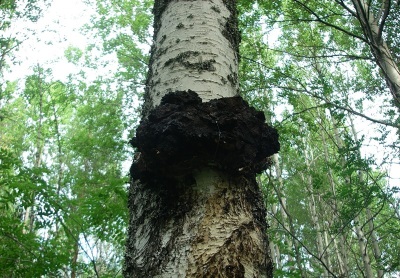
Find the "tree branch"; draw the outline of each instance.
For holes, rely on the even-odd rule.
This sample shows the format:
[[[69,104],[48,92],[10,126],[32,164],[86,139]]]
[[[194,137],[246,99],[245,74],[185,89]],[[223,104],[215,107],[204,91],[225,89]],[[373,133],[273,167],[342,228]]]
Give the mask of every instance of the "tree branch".
[[[399,129],[400,129],[400,126],[396,124],[388,122],[383,120],[375,119],[356,111],[352,108],[348,106],[349,107],[342,106],[335,103],[323,97],[319,96],[315,94],[310,94],[314,97],[324,101],[326,104],[334,107],[338,109],[343,110],[355,115],[366,119],[370,121],[375,123],[393,127]]]
[[[343,0],[335,0],[335,1],[338,5],[342,7],[354,17],[357,17],[357,15],[353,10],[352,11],[350,7],[345,4]]]
[[[371,58],[367,56],[362,56],[350,54],[344,53],[346,54],[339,54],[323,55],[319,55],[311,56],[296,54],[281,50],[277,49],[270,48],[266,48],[269,50],[281,53],[290,55],[294,57],[301,58],[311,59],[318,58],[327,58],[325,59],[334,58],[345,58],[349,59],[344,61],[353,60],[371,60]],[[321,48],[328,50],[335,51],[339,51],[335,49],[323,47],[321,45]]]
[[[384,120],[375,119],[361,113],[355,110],[349,106],[343,106],[335,103],[308,90],[306,85],[299,80],[282,72],[279,73],[295,82],[296,82],[303,88],[298,90],[298,88],[275,85],[273,86],[276,88],[285,89],[287,90],[300,92],[305,93],[311,96],[324,101],[326,106],[327,105],[334,107],[338,109],[346,111],[355,115],[366,119],[374,123],[390,126],[395,128],[400,129],[400,125],[395,124]],[[246,57],[242,57],[242,59],[250,61],[268,69],[275,70],[260,62]]]
[[[323,24],[346,34],[350,36],[358,39],[364,42],[368,43],[368,41],[364,38],[353,33],[334,24],[328,22],[324,20],[315,12],[309,7],[305,4],[300,1],[296,0],[292,0],[298,4],[311,14],[317,19],[317,21]]]
[[[385,23],[390,11],[391,0],[383,0],[383,6],[382,8],[383,14],[379,25],[377,37],[379,43],[381,41],[382,37],[383,30]],[[379,20],[379,17],[376,19]]]
[[[320,257],[316,255],[300,240],[300,238],[295,235],[289,230],[287,229],[280,219],[273,214],[269,212],[268,212],[279,224],[283,229],[285,232],[289,234],[291,238],[298,242],[310,256],[314,257],[327,271],[328,273],[332,275],[332,277],[339,277],[335,275]]]

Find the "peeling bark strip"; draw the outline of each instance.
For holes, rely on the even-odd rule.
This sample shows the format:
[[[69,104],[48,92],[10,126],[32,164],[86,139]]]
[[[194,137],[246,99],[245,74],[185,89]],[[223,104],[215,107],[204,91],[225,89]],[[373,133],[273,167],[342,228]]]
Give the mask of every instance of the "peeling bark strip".
[[[272,264],[268,248],[266,213],[262,195],[255,180],[255,174],[269,165],[268,157],[279,150],[278,136],[276,130],[266,125],[264,115],[249,106],[238,94],[238,50],[240,38],[237,28],[236,0],[155,0],[154,44],[152,48],[143,111],[143,119],[137,131],[137,138],[131,141],[139,151],[137,158],[131,169],[132,178],[129,193],[129,204],[130,218],[126,248],[124,277],[156,277],[163,278],[188,277],[272,277]]]

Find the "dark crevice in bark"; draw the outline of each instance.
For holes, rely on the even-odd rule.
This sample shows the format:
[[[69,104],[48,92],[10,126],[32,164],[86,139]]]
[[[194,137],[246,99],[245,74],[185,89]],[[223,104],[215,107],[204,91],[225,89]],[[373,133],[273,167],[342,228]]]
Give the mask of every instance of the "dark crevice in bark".
[[[237,6],[236,0],[234,1],[230,0],[230,1],[225,0],[223,1],[225,5],[230,12],[230,16],[227,21],[225,27],[225,29],[221,32],[224,36],[230,43],[233,49],[234,49],[236,53],[239,53],[239,47],[241,39],[241,35],[239,30],[238,27],[238,14],[236,6]]]
[[[175,179],[190,175],[194,170],[206,167],[213,167],[234,175],[245,175],[251,177],[265,169],[270,165],[269,156],[279,151],[278,132],[266,124],[264,114],[249,106],[240,96],[213,100],[203,103],[198,95],[194,92],[189,90],[188,92],[173,92],[164,96],[160,105],[151,111],[147,119],[142,120],[137,130],[136,137],[131,140],[131,144],[136,147],[139,153],[131,168],[131,175],[133,179],[140,179],[144,182],[156,183],[157,180]]]

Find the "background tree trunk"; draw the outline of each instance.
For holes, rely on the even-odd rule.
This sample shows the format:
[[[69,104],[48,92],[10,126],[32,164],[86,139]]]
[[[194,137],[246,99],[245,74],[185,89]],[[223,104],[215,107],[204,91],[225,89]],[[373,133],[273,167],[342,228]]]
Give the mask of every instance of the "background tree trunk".
[[[301,274],[301,277],[307,277],[306,273],[304,272],[304,268],[302,264],[302,260],[301,255],[299,242],[298,241],[296,232],[289,209],[287,205],[287,201],[283,191],[284,189],[283,181],[282,176],[282,172],[279,163],[278,155],[274,155],[272,158],[274,163],[274,167],[276,171],[276,176],[278,180],[278,185],[273,184],[274,190],[279,201],[280,206],[281,224],[285,231],[284,241],[286,246],[287,246],[288,250],[293,250],[294,257],[289,253],[287,258],[290,263],[291,267],[290,266],[291,271],[298,269]],[[275,219],[279,216],[275,213]]]
[[[392,54],[392,52],[385,39],[382,35],[386,20],[391,8],[391,1],[386,0],[382,2],[381,8],[377,11],[378,17],[373,12],[370,1],[358,0],[352,0],[353,4],[357,14],[357,18],[359,21],[367,41],[370,47],[376,63],[381,70],[391,92],[393,97],[393,103],[400,110],[400,71],[396,62]]]

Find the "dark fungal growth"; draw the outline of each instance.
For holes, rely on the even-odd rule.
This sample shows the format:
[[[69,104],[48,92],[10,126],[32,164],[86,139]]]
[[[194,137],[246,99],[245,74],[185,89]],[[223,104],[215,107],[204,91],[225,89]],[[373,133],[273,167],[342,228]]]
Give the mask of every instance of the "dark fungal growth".
[[[186,92],[179,91],[170,93],[164,96],[160,105],[153,109],[147,118],[142,121],[137,129],[136,138],[132,139],[131,144],[138,149],[138,155],[131,168],[131,175],[134,180],[140,179],[147,182],[153,179],[174,179],[188,176],[194,171],[208,166],[223,170],[234,175],[249,175],[253,176],[268,167],[270,163],[268,157],[278,152],[280,148],[277,131],[266,124],[264,114],[251,107],[239,96],[235,97],[217,99],[203,103],[198,94],[190,90]]]

